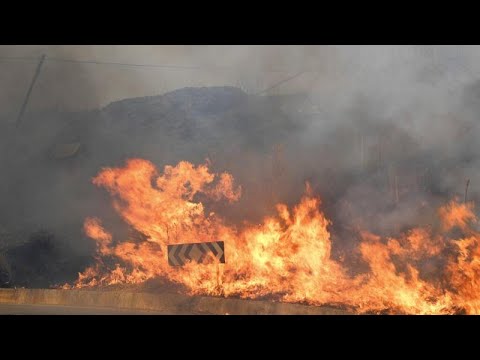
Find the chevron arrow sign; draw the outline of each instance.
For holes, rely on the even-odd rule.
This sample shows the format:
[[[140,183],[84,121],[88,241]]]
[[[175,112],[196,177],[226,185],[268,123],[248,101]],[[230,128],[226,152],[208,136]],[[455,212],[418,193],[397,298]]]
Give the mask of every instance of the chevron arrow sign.
[[[212,263],[216,260],[221,263],[225,263],[224,245],[224,241],[215,241],[217,242],[194,243],[168,245],[168,261],[170,266],[180,266],[184,265],[188,262],[194,262],[200,264],[205,264]]]

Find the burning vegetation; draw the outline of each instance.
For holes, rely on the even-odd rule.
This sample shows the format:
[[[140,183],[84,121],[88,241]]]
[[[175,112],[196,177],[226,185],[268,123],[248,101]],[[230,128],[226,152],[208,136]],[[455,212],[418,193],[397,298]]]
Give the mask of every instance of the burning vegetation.
[[[361,238],[357,251],[368,270],[352,275],[347,262],[332,256],[331,222],[322,211],[320,198],[314,194],[307,183],[303,197],[292,207],[277,203],[277,215],[264,218],[259,224],[244,223],[232,226],[219,214],[207,210],[212,202],[219,201],[235,202],[241,197],[241,189],[228,173],[215,174],[210,171],[208,163],[196,166],[184,160],[175,166],[166,166],[161,173],[151,162],[141,159],[129,159],[123,167],[103,169],[93,180],[94,185],[107,189],[113,199],[113,207],[127,224],[146,237],[141,242],[123,238],[119,243],[102,224],[99,218],[86,218],[84,225],[84,232],[97,243],[97,262],[81,273],[74,285],[64,285],[65,289],[120,284],[138,284],[154,278],[163,278],[182,285],[191,294],[249,298],[270,298],[280,301],[305,303],[315,305],[337,305],[363,313],[445,314],[464,312],[470,314],[480,314],[480,283],[478,279],[480,268],[480,234],[475,227],[477,220],[472,203],[462,203],[454,200],[438,208],[436,221],[429,226],[409,229],[397,237],[381,236],[359,229],[358,234]],[[169,267],[167,260],[167,245],[193,241],[204,242],[219,239],[225,240],[226,264],[199,265],[190,263],[183,267]]]
[[[0,196],[6,205],[0,208],[0,220],[7,230],[0,235],[0,286],[84,288],[144,288],[156,281],[160,291],[174,290],[190,294],[336,306],[360,313],[480,314],[478,231],[474,204],[478,202],[478,152],[474,145],[478,129],[476,101],[462,103],[461,115],[449,129],[449,115],[439,120],[440,125],[422,130],[420,120],[408,126],[409,113],[400,113],[388,121],[377,105],[361,98],[343,112],[328,106],[328,100],[313,108],[308,96],[295,97],[291,104],[286,97],[252,95],[231,87],[180,89],[161,96],[124,100],[90,112],[29,115],[27,127],[14,133],[0,132],[0,160],[10,175],[1,179]],[[183,266],[169,266],[167,245],[224,241],[226,264],[187,264]],[[22,229],[24,234],[16,236],[14,229]],[[48,228],[48,232],[37,232],[37,227]]]

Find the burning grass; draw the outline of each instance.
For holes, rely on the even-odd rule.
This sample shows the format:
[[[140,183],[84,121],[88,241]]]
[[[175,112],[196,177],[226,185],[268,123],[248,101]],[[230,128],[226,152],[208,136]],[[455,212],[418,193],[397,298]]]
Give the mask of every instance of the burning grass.
[[[127,161],[124,167],[103,169],[93,180],[94,184],[107,190],[112,196],[114,208],[126,223],[144,236],[145,240],[139,242],[127,238],[117,243],[98,218],[86,218],[84,225],[85,233],[97,243],[96,263],[80,274],[78,280],[65,288],[79,288],[146,283],[155,279],[177,286],[190,294],[256,299],[265,298],[286,302],[320,305],[334,305],[365,313],[450,314],[462,312],[473,314],[480,314],[480,234],[475,227],[477,220],[472,204],[452,201],[441,207],[437,214],[438,225],[410,229],[395,237],[382,237],[364,230],[359,232],[361,240],[357,250],[368,270],[351,275],[349,264],[332,256],[331,222],[321,210],[321,201],[307,185],[305,193],[294,207],[277,204],[277,214],[263,219],[262,223],[231,226],[218,214],[206,210],[209,203],[217,201],[235,202],[241,197],[241,188],[235,185],[233,177],[229,173],[215,174],[210,171],[208,163],[196,166],[184,160],[175,166],[166,166],[161,173],[148,160],[132,159]],[[167,244],[214,241],[219,239],[225,240],[226,264],[198,265],[191,263],[183,267],[169,267],[167,260]]]

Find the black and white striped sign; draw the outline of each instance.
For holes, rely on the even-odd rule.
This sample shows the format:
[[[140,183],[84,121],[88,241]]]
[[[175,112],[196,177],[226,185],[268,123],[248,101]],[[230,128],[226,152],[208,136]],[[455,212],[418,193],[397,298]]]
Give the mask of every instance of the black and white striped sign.
[[[168,261],[170,266],[180,266],[184,265],[188,262],[195,262],[201,264],[211,263],[217,260],[221,263],[225,263],[224,242],[222,241],[215,241],[217,242],[194,243],[168,245]]]

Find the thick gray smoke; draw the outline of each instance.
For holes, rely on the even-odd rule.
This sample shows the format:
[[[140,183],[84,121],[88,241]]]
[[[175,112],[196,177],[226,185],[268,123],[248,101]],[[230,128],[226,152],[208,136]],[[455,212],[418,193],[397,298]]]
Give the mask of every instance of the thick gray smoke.
[[[480,194],[480,178],[477,141],[480,89],[478,60],[480,48],[461,46],[66,46],[0,47],[0,58],[47,56],[21,125],[16,128],[15,119],[36,66],[35,61],[6,59],[0,62],[2,85],[0,92],[0,165],[3,171],[0,180],[0,243],[5,249],[39,236],[61,244],[72,259],[91,254],[93,244],[83,236],[81,229],[85,216],[102,216],[122,240],[128,230],[112,211],[107,193],[91,185],[91,178],[104,166],[120,166],[127,157],[143,157],[160,167],[183,160],[199,163],[210,157],[214,171],[230,171],[244,190],[242,200],[233,206],[217,205],[229,221],[239,223],[243,220],[255,221],[274,211],[275,202],[297,203],[307,180],[323,200],[326,213],[333,221],[336,251],[346,253],[355,245],[353,230],[359,227],[383,234],[390,234],[411,226],[430,222],[436,206],[456,196],[463,200],[466,180],[470,179],[468,200],[477,200]],[[58,59],[94,60],[104,62],[172,65],[166,68],[132,67],[123,65],[69,63]],[[73,156],[61,159],[57,149],[74,148],[80,146]],[[45,230],[54,235],[46,235],[38,230]]]

